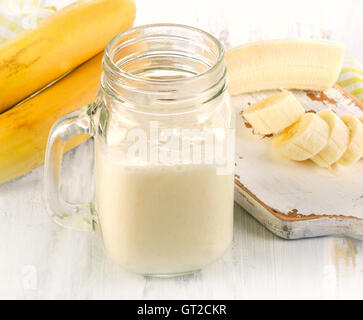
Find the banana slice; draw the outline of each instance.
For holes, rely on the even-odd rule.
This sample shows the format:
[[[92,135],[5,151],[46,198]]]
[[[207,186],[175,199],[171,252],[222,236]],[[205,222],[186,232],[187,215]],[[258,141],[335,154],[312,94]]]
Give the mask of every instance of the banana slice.
[[[341,118],[344,123],[348,126],[350,132],[350,136],[349,145],[346,151],[338,162],[339,164],[344,165],[350,165],[355,163],[359,161],[363,156],[363,123],[357,118],[351,115],[345,115],[341,117]]]
[[[343,155],[347,149],[349,144],[349,129],[344,123],[335,113],[330,110],[325,110],[318,113],[318,116],[322,119],[326,121],[330,128],[330,136],[327,144],[324,149],[315,156],[310,159],[321,167],[325,167],[327,168],[338,161]]]
[[[262,135],[277,134],[281,132],[286,128],[297,121],[305,112],[305,110],[293,94],[287,91],[282,92],[265,99],[243,112],[244,118],[251,124],[254,129],[254,132]]]
[[[343,44],[327,40],[309,39],[311,40],[293,39],[287,39],[283,40],[269,40],[250,43],[232,48],[226,52],[226,59],[230,81],[229,86],[229,90],[232,95],[265,90],[280,89],[292,89],[315,90],[323,91],[329,89],[337,80],[343,65],[345,50]]]
[[[273,145],[280,154],[291,160],[299,161],[303,161],[311,158],[317,154],[327,145],[330,131],[327,123],[320,117],[313,113],[305,113],[298,122],[289,127],[282,133],[275,137]]]

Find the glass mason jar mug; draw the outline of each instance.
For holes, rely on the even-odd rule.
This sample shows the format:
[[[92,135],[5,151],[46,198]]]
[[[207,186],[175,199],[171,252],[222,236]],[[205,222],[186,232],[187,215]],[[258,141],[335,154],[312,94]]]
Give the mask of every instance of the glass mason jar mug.
[[[60,119],[53,127],[48,142],[45,167],[45,194],[48,208],[55,221],[64,226],[92,230],[99,234],[105,250],[112,259],[128,270],[145,275],[168,276],[192,272],[218,259],[230,245],[233,232],[234,148],[234,118],[227,90],[226,66],[224,60],[224,50],[219,41],[209,34],[197,29],[180,25],[160,24],[133,28],[115,37],[106,48],[100,89],[95,102]],[[77,205],[66,202],[60,195],[59,179],[63,148],[67,140],[77,134],[91,134],[94,138],[95,149],[94,174],[95,191],[93,203],[87,205]]]

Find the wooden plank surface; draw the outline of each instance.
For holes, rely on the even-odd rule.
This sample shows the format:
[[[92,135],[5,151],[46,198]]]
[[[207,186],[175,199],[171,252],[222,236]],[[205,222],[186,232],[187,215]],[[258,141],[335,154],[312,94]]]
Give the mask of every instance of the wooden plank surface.
[[[363,298],[363,241],[330,237],[291,241],[282,240],[268,231],[236,204],[235,209],[235,233],[232,247],[221,260],[193,275],[172,279],[154,279],[130,274],[108,260],[104,255],[96,235],[63,229],[52,222],[46,214],[41,194],[42,186],[42,167],[20,179],[0,186],[0,298],[20,298],[24,299],[59,298],[75,299],[88,298],[137,298],[141,299],[190,298],[200,299],[209,298]],[[313,22],[320,17],[339,16],[329,30],[329,37],[345,40],[351,53],[363,61],[363,38],[358,36],[363,30],[360,14],[363,10],[363,2],[359,0],[346,0],[342,9],[341,1],[329,1],[330,7],[326,7],[327,1],[306,1],[306,8],[301,8],[300,1],[274,1],[274,6],[269,5],[269,1],[251,1],[236,8],[241,1],[224,1],[223,6],[210,1],[186,1],[138,0],[138,13],[137,24],[160,22],[175,22],[191,24],[214,32],[232,44],[239,37],[251,39],[264,34],[261,21],[274,21],[276,30],[283,27],[276,26],[276,21],[292,21],[307,17],[310,9]],[[65,185],[66,197],[74,201],[83,200],[90,182],[88,177],[92,166],[89,157],[93,147],[88,143],[67,155],[63,168],[67,178],[73,179]],[[317,30],[313,25],[306,29]],[[271,15],[267,16],[262,11]]]

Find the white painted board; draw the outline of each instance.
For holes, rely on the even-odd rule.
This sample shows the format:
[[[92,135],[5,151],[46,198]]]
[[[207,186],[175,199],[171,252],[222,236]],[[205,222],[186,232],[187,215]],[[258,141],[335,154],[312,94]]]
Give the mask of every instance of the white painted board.
[[[348,167],[336,166],[332,169],[320,168],[311,161],[297,162],[284,159],[275,153],[272,146],[272,138],[256,135],[240,114],[251,106],[276,92],[271,91],[240,95],[232,99],[236,112],[237,119],[236,172],[236,201],[259,219],[265,225],[275,233],[286,238],[294,238],[318,236],[330,234],[340,234],[354,237],[363,238],[363,161]],[[336,86],[324,93],[318,93],[302,91],[292,91],[306,110],[317,112],[329,108],[339,115],[352,114],[359,117],[363,116],[362,104],[353,99]]]

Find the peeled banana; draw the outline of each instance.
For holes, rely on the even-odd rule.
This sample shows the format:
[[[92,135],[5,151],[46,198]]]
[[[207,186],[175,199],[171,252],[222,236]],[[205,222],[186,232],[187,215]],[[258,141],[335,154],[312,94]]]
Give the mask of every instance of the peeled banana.
[[[330,134],[328,142],[326,146],[315,156],[310,159],[321,167],[325,167],[327,168],[338,161],[343,155],[347,149],[349,144],[349,129],[345,124],[335,113],[328,109],[318,113],[318,116],[326,122],[329,126],[330,130]]]
[[[287,91],[282,92],[265,99],[248,109],[243,114],[244,118],[252,125],[255,133],[263,135],[277,134],[281,132],[286,128],[297,121],[305,112],[305,110],[293,94]]]
[[[346,151],[341,158],[338,163],[345,166],[353,164],[359,161],[363,156],[363,123],[357,118],[351,115],[345,115],[341,117],[342,121],[346,124],[349,129],[350,134],[349,145]]]
[[[275,137],[273,144],[276,150],[282,155],[290,160],[303,161],[311,158],[317,154],[327,145],[330,131],[327,123],[320,117],[313,113],[307,113],[302,116],[300,120]]]
[[[230,81],[229,90],[232,95],[237,95],[250,92],[275,89],[292,89],[315,90],[323,91],[329,89],[337,80],[343,64],[345,50],[343,44],[327,40],[309,39],[311,40],[293,39],[286,39],[284,40],[269,40],[250,43],[233,48],[227,51],[226,55],[226,59]]]

